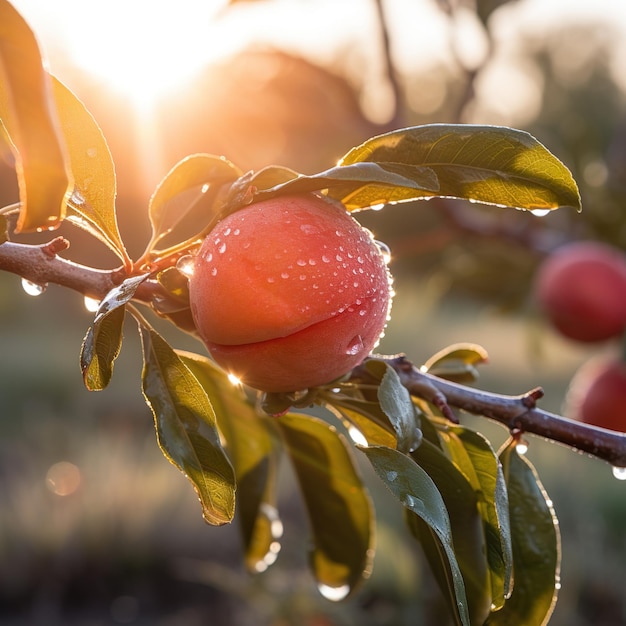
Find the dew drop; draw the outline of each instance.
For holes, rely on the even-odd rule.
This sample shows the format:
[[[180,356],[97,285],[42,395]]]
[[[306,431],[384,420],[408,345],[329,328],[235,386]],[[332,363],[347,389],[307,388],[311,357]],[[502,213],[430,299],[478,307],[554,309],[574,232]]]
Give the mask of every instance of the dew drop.
[[[289,273],[285,272],[282,272],[281,274],[281,278],[285,279],[289,278]]]
[[[612,470],[613,475],[616,479],[621,480],[626,480],[626,467],[613,467]]]
[[[255,571],[262,572],[275,562],[281,549],[281,545],[279,541],[283,534],[283,524],[279,517],[277,509],[267,503],[261,503],[260,512],[269,522],[270,526],[270,533],[273,540],[269,545],[267,553],[259,561],[254,564]]]
[[[222,242],[218,249],[218,251],[221,255],[222,254],[226,251],[226,243],[224,242]]]
[[[98,152],[97,148],[93,147],[86,149],[87,156],[91,158],[95,158],[97,156]]]
[[[350,425],[348,429],[348,433],[353,442],[358,445],[366,447],[368,446],[368,442],[366,438],[362,432],[354,425]]]
[[[516,446],[516,450],[518,454],[523,456],[527,453],[528,449],[528,445],[526,442],[520,441]]]
[[[337,587],[333,587],[320,583],[318,585],[318,589],[321,595],[328,600],[337,602],[342,600],[346,598],[350,592],[350,586],[346,584]]]
[[[311,266],[315,266],[317,263],[317,261],[316,260],[311,258],[311,259],[308,260],[308,264]]]
[[[226,236],[230,235],[231,231],[231,229],[232,228],[228,227],[223,231],[224,236]]]
[[[340,255],[336,255],[336,257],[335,257],[338,262],[342,262],[343,261],[343,257]]]
[[[356,335],[349,343],[346,349],[346,354],[349,355],[355,356],[362,352],[364,348],[364,344],[361,335]],[[340,310],[339,313],[344,312]]]
[[[269,277],[267,277],[267,282],[271,284],[274,283],[275,283],[275,278],[271,276]]]
[[[379,249],[382,256],[385,264],[389,264],[391,260],[391,251],[389,247],[385,243],[378,240],[374,240],[374,242]]]
[[[399,474],[395,471],[390,471],[392,470],[388,471],[386,476],[388,481],[391,482],[395,481],[398,475]]]
[[[543,217],[547,215],[551,212],[549,209],[536,209],[530,211],[532,214],[538,217]]]
[[[301,259],[298,259],[296,263],[298,266],[303,267],[307,265],[307,263],[305,260]]]
[[[380,204],[376,204],[369,206],[370,210],[374,211],[378,211],[382,210],[385,206],[385,204],[383,203],[378,203]]]
[[[90,297],[85,295],[84,300],[84,306],[87,311],[91,313],[95,313],[98,309],[100,305],[100,301],[96,299]]]
[[[75,189],[72,194],[70,198],[70,202],[74,203],[76,205],[81,205],[85,203],[85,199],[80,190],[79,189]]]
[[[201,193],[203,194],[207,193],[210,187],[210,185],[205,183],[202,187],[201,189]]]
[[[194,271],[194,257],[191,255],[184,255],[178,259],[176,264],[176,268],[185,276],[189,278],[193,275]]]
[[[233,235],[238,236],[240,233],[241,232],[239,228],[235,228],[233,231]]]
[[[215,267],[213,267],[210,272],[212,276],[216,276],[217,274],[217,268]]]
[[[22,287],[26,294],[33,296],[37,296],[41,295],[45,291],[47,287],[47,283],[41,284],[33,282],[23,278],[22,281]]]
[[[302,281],[306,280],[307,278],[308,277],[304,274],[300,274],[302,275],[299,275],[299,279]]]

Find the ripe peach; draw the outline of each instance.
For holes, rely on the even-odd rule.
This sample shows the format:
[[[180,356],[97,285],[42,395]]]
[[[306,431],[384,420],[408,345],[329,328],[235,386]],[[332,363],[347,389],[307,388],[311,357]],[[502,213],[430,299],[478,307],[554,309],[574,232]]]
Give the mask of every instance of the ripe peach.
[[[598,242],[587,241],[568,244],[560,248],[546,259],[538,269],[534,290],[537,301],[555,328],[565,337],[582,342],[597,342],[613,338],[622,333],[626,327],[626,256],[617,249]]]
[[[385,326],[390,305],[390,279],[382,253],[371,237],[342,206],[310,194],[271,199],[253,204],[225,217],[206,238],[196,258],[189,286],[191,309],[197,330],[213,358],[224,368],[252,387],[271,392],[288,392],[328,383],[345,374],[362,361],[377,343]]]
[[[566,411],[569,416],[594,425],[618,431],[626,432],[626,362],[602,356],[593,358],[583,364],[573,377],[566,398]]]

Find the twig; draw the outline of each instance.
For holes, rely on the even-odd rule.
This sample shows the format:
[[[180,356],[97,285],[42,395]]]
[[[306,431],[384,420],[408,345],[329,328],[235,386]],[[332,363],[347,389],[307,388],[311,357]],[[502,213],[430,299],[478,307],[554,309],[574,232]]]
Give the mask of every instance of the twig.
[[[626,434],[593,426],[542,410],[535,405],[543,395],[543,390],[538,388],[518,396],[509,396],[483,391],[452,382],[421,371],[402,355],[398,356],[380,356],[370,357],[387,362],[398,374],[403,384],[412,395],[431,401],[424,389],[433,388],[442,394],[447,405],[474,414],[486,417],[502,424],[512,431],[520,431],[533,434],[601,459],[616,467],[626,467]],[[353,374],[357,378],[360,373],[358,367]]]
[[[40,245],[25,244],[7,241],[0,244],[0,269],[17,275],[33,283],[40,285],[54,284],[68,288],[89,297],[100,300],[113,288],[129,277],[124,268],[104,270],[82,265],[57,255],[69,247],[69,242],[60,236],[48,242]],[[163,298],[167,295],[156,281],[145,281],[138,289],[135,295],[136,300],[150,304],[159,293]]]
[[[432,403],[451,421],[457,420],[452,408],[483,416],[505,425],[510,430],[534,434],[604,460],[617,467],[626,467],[626,434],[594,427],[539,409],[535,404],[543,395],[542,389],[535,389],[519,396],[508,396],[487,392],[451,382],[421,371],[403,356],[375,356],[369,357],[384,361],[394,368],[403,384],[411,394]],[[67,248],[67,241],[58,238],[39,246],[6,241],[0,245],[0,270],[11,272],[37,284],[53,283],[100,300],[114,287],[128,277],[124,269],[102,270],[84,266],[58,256],[57,252]],[[142,283],[135,294],[134,300],[149,304],[167,295],[157,281],[148,280]],[[361,366],[352,371],[352,380],[357,381],[367,377],[365,369]]]
[[[391,41],[388,23],[385,14],[382,0],[375,0],[375,4],[382,42],[382,53],[386,77],[392,90],[394,102],[393,111],[388,122],[384,126],[391,130],[403,126],[403,92],[395,66],[392,59],[391,48]]]

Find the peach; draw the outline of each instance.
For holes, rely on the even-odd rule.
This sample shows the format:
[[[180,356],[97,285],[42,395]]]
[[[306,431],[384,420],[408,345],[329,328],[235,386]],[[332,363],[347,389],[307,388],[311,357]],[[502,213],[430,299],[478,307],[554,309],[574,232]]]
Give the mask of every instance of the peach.
[[[603,356],[591,359],[582,365],[572,379],[566,398],[566,411],[569,416],[587,423],[609,429],[626,432],[626,362]]]
[[[345,374],[361,362],[378,342],[387,320],[391,296],[390,279],[383,255],[369,233],[340,205],[311,194],[273,198],[253,204],[227,216],[208,234],[199,251],[189,283],[191,310],[198,333],[215,361],[249,386],[269,392],[290,392],[328,383]]]
[[[621,334],[626,327],[626,256],[617,249],[599,242],[585,241],[565,245],[557,250],[542,263],[537,273],[534,292],[539,305],[553,325],[563,336],[581,342],[598,342],[613,338]]]

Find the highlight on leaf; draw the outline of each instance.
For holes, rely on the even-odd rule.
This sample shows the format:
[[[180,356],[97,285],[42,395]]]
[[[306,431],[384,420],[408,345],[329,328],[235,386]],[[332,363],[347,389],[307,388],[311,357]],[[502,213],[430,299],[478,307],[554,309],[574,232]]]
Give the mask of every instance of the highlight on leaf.
[[[148,273],[127,279],[108,293],[100,303],[93,324],[88,330],[81,347],[80,358],[80,364],[84,382],[87,389],[93,391],[99,391],[108,386],[112,376],[114,363],[119,355],[122,343],[122,332],[125,315],[126,304],[131,300],[140,284],[148,278]]]
[[[16,232],[30,232],[54,229],[63,221],[66,211],[66,200],[72,190],[72,177],[67,159],[65,139],[59,125],[58,112],[54,105],[51,80],[44,68],[38,43],[33,32],[17,10],[6,0],[0,0],[0,74],[3,78],[0,82],[0,122],[8,136],[15,159],[21,207],[19,211]]]
[[[371,501],[358,473],[345,439],[333,427],[318,419],[311,416],[288,413],[277,418],[276,422],[283,437],[286,449],[291,459],[306,506],[313,537],[313,544],[310,555],[310,564],[321,593],[329,599],[338,600],[343,599],[353,592],[363,579],[369,577],[373,555],[373,511]]]
[[[116,194],[116,177],[112,157],[105,138],[95,119],[73,92],[57,79],[53,79],[53,91],[61,128],[67,148],[68,159],[74,179],[73,191],[69,197],[67,218],[69,222],[85,230],[101,241],[122,260],[128,269],[132,265],[124,246],[118,227],[115,204]]]
[[[439,184],[438,191],[423,190],[419,192],[407,188],[379,186],[375,183],[344,197],[329,190],[330,195],[342,201],[351,210],[363,209],[377,203],[403,202],[431,197],[452,197],[505,207],[533,210],[550,210],[562,207],[572,207],[580,211],[581,203],[577,186],[568,168],[537,140],[526,132],[505,127],[443,124],[431,124],[393,131],[370,139],[349,151],[339,162],[340,167],[365,162],[377,163],[381,168],[401,172],[409,179],[414,168],[428,168],[434,172]]]
[[[215,412],[219,429],[227,443],[226,449],[234,468],[237,480],[237,515],[242,536],[246,565],[249,571],[255,573],[263,571],[276,560],[280,547],[282,524],[278,510],[277,495],[278,465],[281,451],[272,420],[262,418],[240,387],[231,383],[226,373],[207,357],[184,351],[176,351],[180,358],[190,369],[210,398]]]
[[[160,182],[150,200],[149,207],[149,216],[152,229],[151,239],[144,255],[152,253],[158,243],[189,215],[200,201],[204,200],[203,206],[207,204],[207,197],[211,200],[215,200],[215,195],[222,185],[235,180],[241,175],[241,171],[223,157],[206,154],[194,154],[187,157],[177,163]],[[211,222],[211,213],[204,212],[206,224]],[[216,209],[209,203],[209,211]],[[213,212],[212,218],[217,217],[217,212]]]
[[[205,520],[212,525],[222,525],[231,522],[234,516],[236,483],[234,470],[221,445],[215,413],[207,394],[190,369],[162,337],[143,320],[139,319],[144,361],[142,376],[143,392],[147,403],[153,413],[158,443],[164,455],[174,465],[189,479],[199,496]]]

